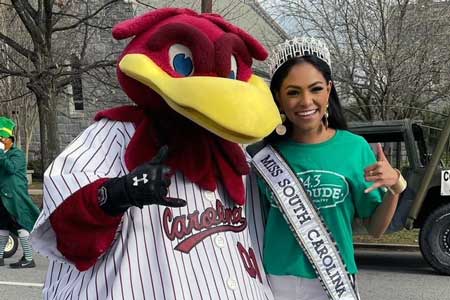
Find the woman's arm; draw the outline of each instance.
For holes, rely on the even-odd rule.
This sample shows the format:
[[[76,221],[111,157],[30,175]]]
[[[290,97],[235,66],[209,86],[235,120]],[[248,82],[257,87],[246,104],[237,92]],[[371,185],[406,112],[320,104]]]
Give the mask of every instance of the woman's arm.
[[[388,227],[393,217],[398,203],[399,195],[397,194],[392,194],[388,191],[383,198],[383,202],[378,206],[374,213],[369,219],[365,219],[364,223],[370,235],[376,238],[380,237],[384,233]]]
[[[384,187],[388,189],[384,196],[381,204],[376,209],[372,216],[364,221],[364,223],[368,231],[372,236],[377,237],[381,236],[387,229],[393,217],[396,210],[400,194],[406,187],[406,183],[399,170],[393,168],[385,156],[380,144],[377,145],[377,163],[373,164],[365,169],[365,177],[367,181],[375,182],[372,186],[363,192],[368,193],[377,188]]]

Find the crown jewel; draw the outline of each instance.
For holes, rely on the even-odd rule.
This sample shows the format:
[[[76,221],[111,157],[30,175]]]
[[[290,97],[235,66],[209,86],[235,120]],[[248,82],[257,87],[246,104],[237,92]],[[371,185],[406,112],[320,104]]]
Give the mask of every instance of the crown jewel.
[[[271,77],[275,73],[277,69],[287,61],[292,58],[296,57],[300,57],[308,55],[313,55],[319,58],[325,62],[331,68],[331,64],[330,53],[326,45],[321,41],[314,38],[308,37],[294,37],[294,38],[278,45],[275,48],[272,52],[268,60],[269,71]]]

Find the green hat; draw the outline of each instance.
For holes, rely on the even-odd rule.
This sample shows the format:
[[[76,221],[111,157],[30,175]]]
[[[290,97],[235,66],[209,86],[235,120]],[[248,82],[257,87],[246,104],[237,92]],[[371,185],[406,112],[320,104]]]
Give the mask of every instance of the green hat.
[[[14,136],[13,131],[16,125],[11,119],[4,117],[0,117],[0,137],[8,138],[9,137]]]

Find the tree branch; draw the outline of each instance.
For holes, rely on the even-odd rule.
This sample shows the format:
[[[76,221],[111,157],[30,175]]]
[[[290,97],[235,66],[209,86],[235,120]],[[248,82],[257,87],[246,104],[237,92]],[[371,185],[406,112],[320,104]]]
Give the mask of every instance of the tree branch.
[[[61,27],[54,27],[52,32],[55,32],[68,30],[73,29],[79,26],[80,24],[85,23],[89,20],[94,17],[102,11],[107,7],[115,3],[121,1],[119,0],[110,0],[110,1],[106,3],[101,6],[95,11],[91,14],[79,19],[78,21],[70,25]]]
[[[14,40],[7,36],[1,33],[0,34],[0,41],[2,41],[13,49],[24,57],[33,61],[37,59],[36,58],[35,54],[31,51],[25,48],[18,43]]]

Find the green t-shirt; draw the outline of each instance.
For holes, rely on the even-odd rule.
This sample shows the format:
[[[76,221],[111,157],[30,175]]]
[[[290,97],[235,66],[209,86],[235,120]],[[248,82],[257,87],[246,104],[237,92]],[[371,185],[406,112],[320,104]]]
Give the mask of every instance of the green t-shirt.
[[[337,130],[336,135],[329,140],[318,144],[303,144],[288,140],[274,146],[280,152],[303,183],[307,192],[312,198],[319,210],[336,241],[350,274],[358,273],[355,261],[352,234],[352,223],[356,214],[360,218],[369,218],[382,200],[382,192],[379,188],[366,195],[363,191],[372,185],[372,182],[366,182],[364,176],[364,168],[376,162],[375,156],[369,144],[361,137],[347,131]],[[263,262],[267,273],[274,275],[290,275],[315,279],[316,275],[306,256],[301,249],[277,206],[273,202],[272,193],[263,181],[259,178],[258,182],[263,199],[270,204],[265,231]]]

